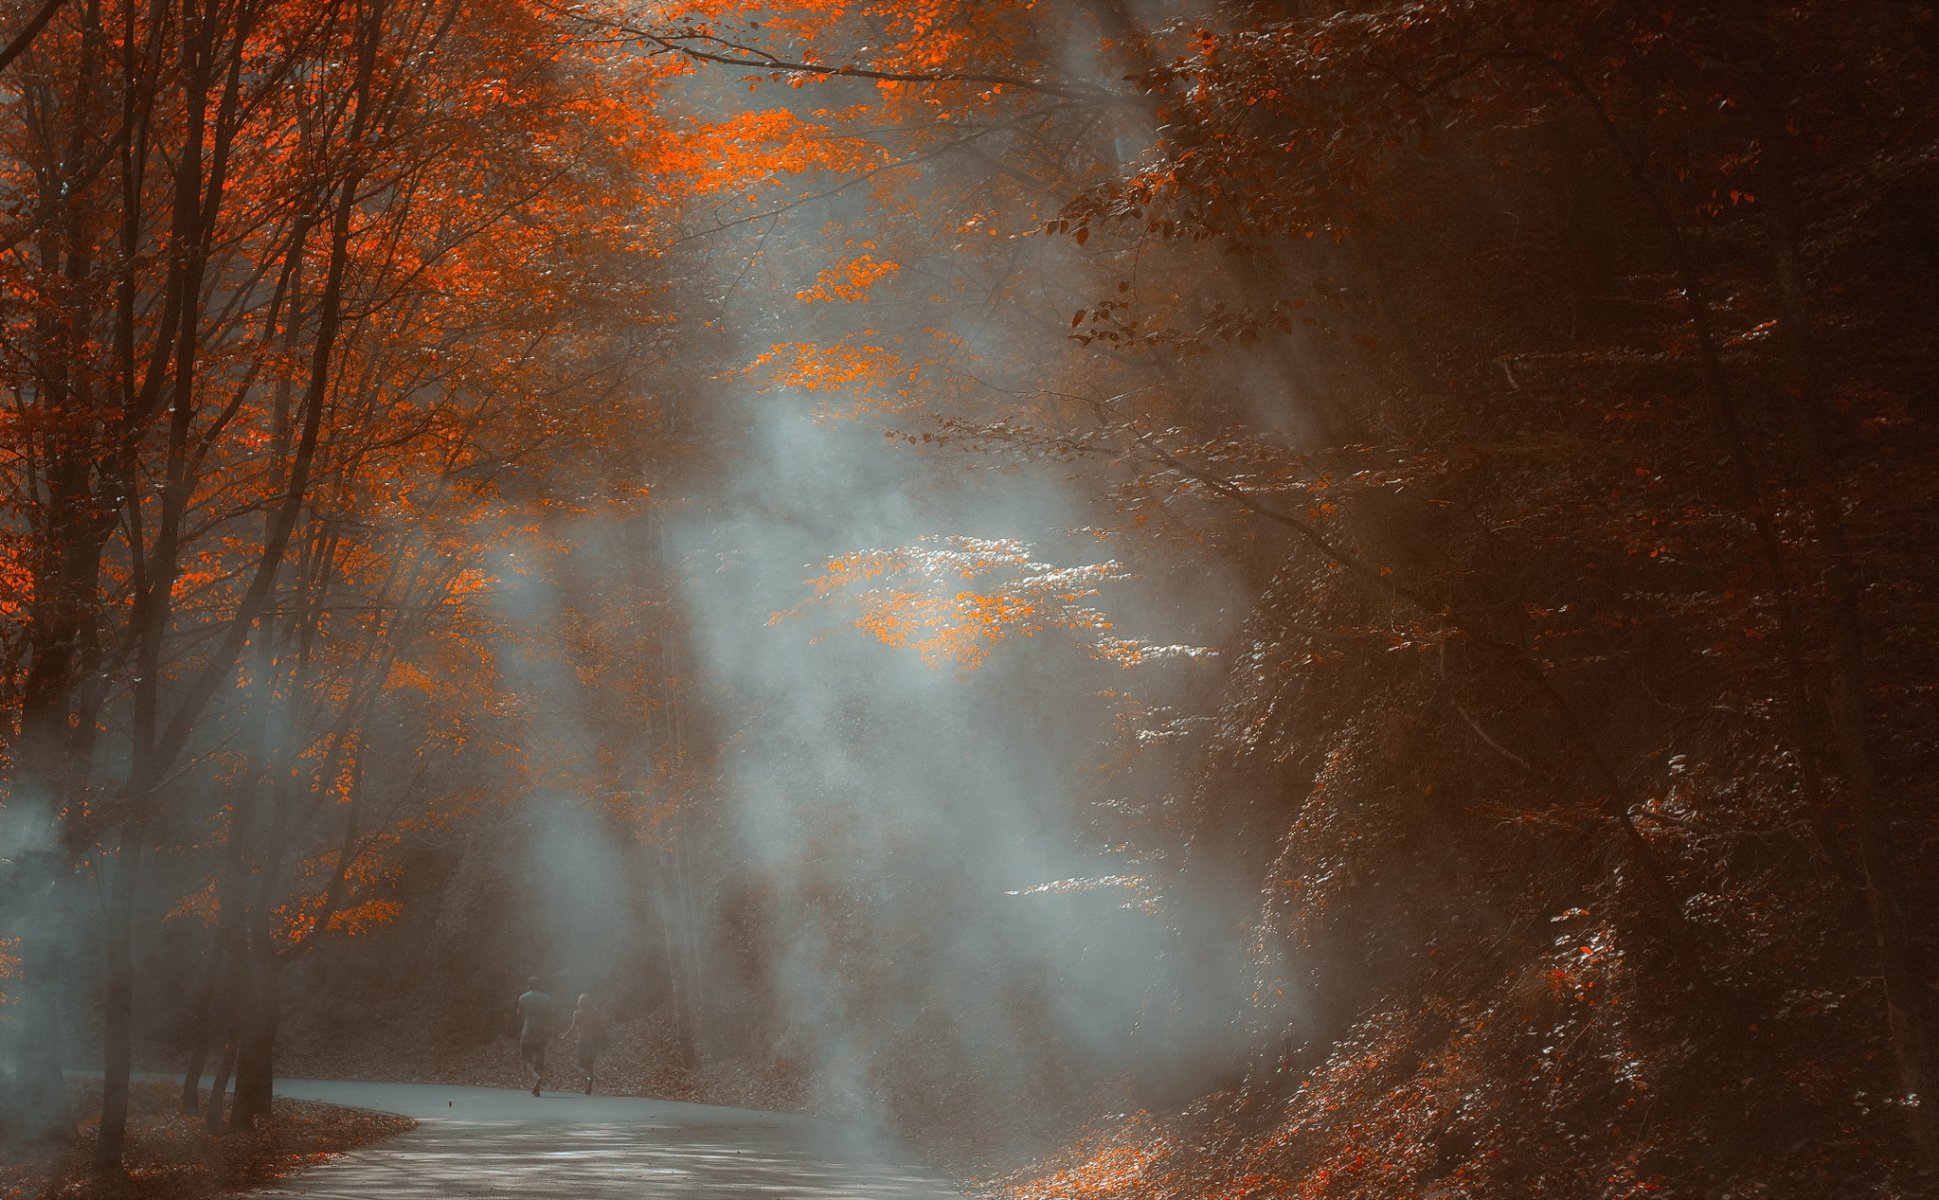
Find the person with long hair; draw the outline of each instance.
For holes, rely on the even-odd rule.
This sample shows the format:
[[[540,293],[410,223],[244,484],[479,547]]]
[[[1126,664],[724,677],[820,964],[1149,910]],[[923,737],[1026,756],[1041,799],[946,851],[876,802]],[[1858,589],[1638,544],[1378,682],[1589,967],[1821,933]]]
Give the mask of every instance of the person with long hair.
[[[590,1095],[593,1090],[593,1075],[597,1060],[608,1040],[607,1018],[596,1007],[590,994],[580,994],[567,1034],[576,1036],[577,1064],[583,1080],[585,1094]]]

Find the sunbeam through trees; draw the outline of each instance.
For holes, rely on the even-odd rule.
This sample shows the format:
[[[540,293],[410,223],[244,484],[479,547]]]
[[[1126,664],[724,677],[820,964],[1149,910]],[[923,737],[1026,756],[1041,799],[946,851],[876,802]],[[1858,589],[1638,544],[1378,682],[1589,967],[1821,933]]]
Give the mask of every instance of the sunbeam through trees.
[[[1924,0],[1198,0],[16,0],[0,8],[0,1126],[9,1195],[203,1195],[287,1168],[170,1177],[156,1160],[376,1138],[277,1100],[279,1079],[387,1081],[630,1095],[813,1114],[869,1150],[814,1161],[814,1194],[897,1186],[909,1152],[988,1200],[1932,1196],[1939,1187],[1939,555],[1939,9]],[[627,1107],[600,1109],[585,1185],[628,1171]],[[713,1159],[664,1194],[790,1184]],[[371,1175],[431,1194],[438,1136]],[[552,1114],[499,1149],[573,1144]]]

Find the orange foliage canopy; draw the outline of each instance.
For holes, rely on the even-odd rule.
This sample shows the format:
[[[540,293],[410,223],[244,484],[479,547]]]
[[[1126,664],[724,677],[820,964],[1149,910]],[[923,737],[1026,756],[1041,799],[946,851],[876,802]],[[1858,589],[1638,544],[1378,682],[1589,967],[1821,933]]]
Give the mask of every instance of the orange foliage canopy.
[[[1108,615],[1088,602],[1102,595],[1103,585],[1128,578],[1116,562],[1061,567],[1035,559],[1029,546],[1014,540],[948,536],[888,550],[861,551],[829,559],[824,574],[808,581],[814,595],[794,608],[771,616],[772,625],[838,598],[861,609],[852,623],[884,644],[913,649],[930,665],[972,670],[984,663],[996,646],[1014,637],[1030,638],[1054,630],[1071,633],[1092,656],[1127,667],[1163,659],[1200,657],[1212,652],[1202,647],[1157,644],[1116,635]]]

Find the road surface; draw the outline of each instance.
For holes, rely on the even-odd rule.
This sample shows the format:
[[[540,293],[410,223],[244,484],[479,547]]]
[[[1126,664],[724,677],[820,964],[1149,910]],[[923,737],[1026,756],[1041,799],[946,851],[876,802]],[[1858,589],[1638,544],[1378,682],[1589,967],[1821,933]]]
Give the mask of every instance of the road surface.
[[[479,1200],[530,1196],[561,1200],[660,1200],[958,1200],[960,1194],[898,1150],[846,1133],[838,1126],[806,1117],[665,1101],[549,1092],[537,1098],[524,1091],[436,1085],[278,1080],[278,1095],[402,1114],[419,1120],[418,1128],[307,1170],[256,1196],[401,1200]]]

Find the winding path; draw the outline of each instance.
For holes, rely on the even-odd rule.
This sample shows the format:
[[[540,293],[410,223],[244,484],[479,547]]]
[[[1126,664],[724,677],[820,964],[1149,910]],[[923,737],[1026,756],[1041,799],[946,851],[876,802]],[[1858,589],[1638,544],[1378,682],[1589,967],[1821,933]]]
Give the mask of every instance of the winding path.
[[[256,1196],[357,1200],[476,1200],[532,1196],[568,1200],[681,1198],[691,1200],[957,1200],[959,1193],[898,1149],[849,1133],[842,1127],[807,1117],[665,1101],[552,1092],[537,1098],[517,1090],[434,1085],[278,1080],[279,1095],[402,1114],[419,1120],[418,1128],[303,1172]]]

